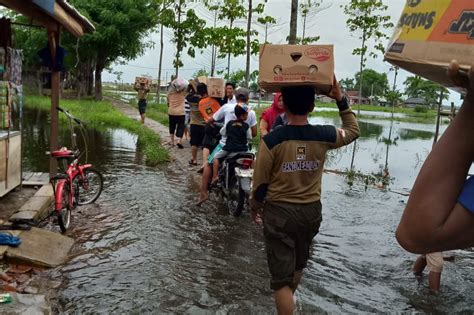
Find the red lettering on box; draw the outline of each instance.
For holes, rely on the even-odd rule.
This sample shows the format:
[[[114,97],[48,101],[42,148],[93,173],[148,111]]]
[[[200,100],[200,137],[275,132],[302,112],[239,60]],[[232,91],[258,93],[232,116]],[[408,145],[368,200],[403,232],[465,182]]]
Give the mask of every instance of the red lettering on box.
[[[320,62],[324,62],[330,59],[331,58],[331,54],[330,50],[322,47],[311,47],[313,48],[306,49],[304,53],[306,57],[313,59]]]

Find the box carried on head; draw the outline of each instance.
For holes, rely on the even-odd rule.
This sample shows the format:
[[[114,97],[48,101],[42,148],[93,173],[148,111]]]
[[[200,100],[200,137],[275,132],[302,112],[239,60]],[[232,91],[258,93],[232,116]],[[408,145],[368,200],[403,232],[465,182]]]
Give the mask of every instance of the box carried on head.
[[[474,0],[408,0],[385,54],[385,59],[391,63],[413,73],[453,89],[453,84],[447,75],[447,69],[450,62],[455,59],[459,62],[461,69],[467,71],[474,62]],[[466,91],[456,89],[460,92]]]
[[[265,44],[260,46],[259,77],[259,84],[261,88],[269,92],[276,92],[285,86],[296,86],[303,85],[315,87],[317,93],[325,93],[330,91],[333,85],[334,69],[334,50],[332,45],[273,45]]]
[[[151,85],[151,79],[147,77],[136,77],[135,80],[135,85],[142,85],[142,84],[147,88],[149,88]]]

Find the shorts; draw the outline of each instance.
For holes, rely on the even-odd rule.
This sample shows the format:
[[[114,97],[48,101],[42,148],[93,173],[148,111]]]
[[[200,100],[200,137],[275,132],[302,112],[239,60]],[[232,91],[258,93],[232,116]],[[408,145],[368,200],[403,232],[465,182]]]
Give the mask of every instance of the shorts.
[[[203,141],[205,129],[205,126],[197,125],[192,124],[190,127],[190,135],[191,133],[190,142],[191,146],[201,146]]]
[[[444,263],[443,255],[442,252],[436,252],[434,253],[430,253],[425,255],[426,260],[428,268],[430,272],[441,273],[443,269]]]
[[[220,128],[208,124],[205,126],[205,130],[204,137],[202,142],[202,146],[210,151],[214,150],[214,148],[218,145],[220,138]]]
[[[140,99],[138,102],[138,107],[140,115],[145,114],[146,110],[147,103],[146,99]]]
[[[310,256],[310,249],[313,238],[317,235],[322,219],[322,206],[320,201],[308,204],[296,204],[281,202],[266,202],[264,206],[263,215],[263,222],[266,252],[268,265],[271,276],[271,289],[278,290],[286,286],[295,289],[296,285],[294,281],[294,276],[296,271],[301,271],[307,266],[307,262]]]
[[[171,135],[175,134],[177,138],[182,138],[184,133],[185,125],[185,116],[183,115],[178,116],[170,115],[169,116],[169,131],[170,135]]]
[[[208,160],[208,164],[213,164],[214,158],[216,158],[216,154],[217,156],[222,150],[223,146],[219,143],[214,149],[210,155],[209,154]]]

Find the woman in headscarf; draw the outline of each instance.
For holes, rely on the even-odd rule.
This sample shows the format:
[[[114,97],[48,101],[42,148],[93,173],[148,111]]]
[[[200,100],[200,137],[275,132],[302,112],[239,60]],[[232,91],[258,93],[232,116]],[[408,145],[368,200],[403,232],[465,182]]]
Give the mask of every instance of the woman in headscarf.
[[[270,108],[266,109],[262,114],[260,121],[260,128],[261,138],[267,134],[271,131],[273,125],[278,116],[284,113],[284,109],[283,100],[280,93],[276,93],[272,104]]]

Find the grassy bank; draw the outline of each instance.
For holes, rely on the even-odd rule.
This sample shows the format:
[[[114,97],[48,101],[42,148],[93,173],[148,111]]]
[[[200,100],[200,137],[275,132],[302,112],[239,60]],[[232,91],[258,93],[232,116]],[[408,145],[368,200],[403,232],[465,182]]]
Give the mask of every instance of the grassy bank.
[[[88,100],[61,100],[60,107],[66,109],[79,118],[84,121],[87,126],[97,129],[110,128],[119,128],[124,129],[138,136],[145,156],[147,165],[154,166],[169,160],[169,155],[167,150],[161,146],[161,141],[159,136],[150,129],[145,127],[137,121],[131,119],[125,116],[111,105],[111,103],[106,101],[99,102]],[[50,111],[51,102],[49,97],[35,96],[28,96],[25,100],[25,106],[29,108],[36,108]],[[60,114],[60,120],[66,120],[65,116]]]

